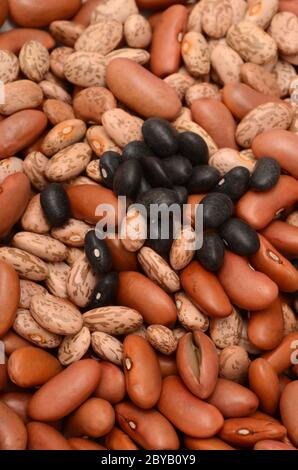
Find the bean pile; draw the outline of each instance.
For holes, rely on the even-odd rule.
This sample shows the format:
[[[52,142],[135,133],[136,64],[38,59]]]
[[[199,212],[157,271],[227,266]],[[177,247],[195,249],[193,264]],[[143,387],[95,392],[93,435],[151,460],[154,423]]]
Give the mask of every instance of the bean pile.
[[[50,0],[16,0],[0,0],[0,27],[8,17],[15,27],[0,34],[0,148],[0,306],[0,374],[0,450],[235,450],[297,450],[298,446],[298,99],[298,0],[86,0]],[[147,208],[152,204],[188,206],[187,222],[175,238],[175,223],[170,219],[170,236],[161,237],[159,217],[153,225],[156,237],[148,236],[148,223],[136,208],[135,202]],[[195,237],[197,207],[203,205],[203,247],[189,250],[189,241]],[[103,221],[116,230],[116,238],[108,234],[105,240],[98,236],[98,225]],[[126,196],[126,205],[119,207],[118,196]],[[100,206],[108,205],[111,210],[98,213]]]

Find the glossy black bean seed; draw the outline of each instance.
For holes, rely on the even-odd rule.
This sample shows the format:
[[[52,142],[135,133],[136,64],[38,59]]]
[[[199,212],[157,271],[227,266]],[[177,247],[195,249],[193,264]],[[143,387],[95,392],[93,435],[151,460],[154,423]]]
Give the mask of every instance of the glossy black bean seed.
[[[162,157],[168,157],[173,155],[177,153],[178,149],[178,133],[172,125],[167,121],[163,119],[159,118],[150,118],[144,122],[142,130],[145,142],[149,147],[157,156]]]
[[[188,198],[188,193],[187,189],[183,186],[174,186],[174,190],[178,196],[179,200],[179,203],[182,205],[187,204]]]
[[[178,138],[179,146],[179,150],[182,155],[189,159],[194,166],[202,164],[207,164],[209,159],[209,150],[207,145],[203,138],[197,134],[192,132],[184,132],[179,134]]]
[[[135,159],[140,160],[144,157],[154,156],[154,155],[151,149],[147,146],[145,142],[141,141],[131,141],[123,150],[122,157],[123,161],[131,159]]]
[[[139,190],[140,185],[142,176],[142,168],[139,162],[135,159],[131,159],[124,162],[119,166],[115,174],[114,179],[113,185],[114,193],[118,196],[125,196],[129,198],[134,199],[137,194]]]
[[[89,309],[93,309],[108,306],[114,304],[118,289],[119,277],[118,273],[114,272],[109,272],[111,273],[106,274],[103,278],[99,280],[93,292],[90,300]]]
[[[136,202],[143,205],[149,214],[151,204],[152,205],[156,205],[154,204],[160,205],[164,204],[169,207],[174,204],[179,204],[179,198],[176,191],[170,189],[164,188],[153,188],[140,196]]]
[[[172,188],[172,184],[163,168],[161,159],[156,157],[144,157],[142,160],[142,167],[147,180],[148,180],[152,187],[159,187]]]
[[[258,160],[255,166],[254,171],[251,177],[250,184],[250,188],[256,191],[266,191],[272,189],[277,183],[281,174],[281,170],[280,166],[278,162],[272,158],[268,157],[265,157]]]
[[[220,180],[220,175],[219,171],[215,168],[207,165],[194,166],[193,169],[192,174],[187,187],[189,194],[196,194],[208,192],[213,190]]]
[[[249,186],[250,180],[250,173],[248,169],[244,167],[239,166],[234,168],[227,173],[220,181],[214,190],[217,192],[225,193],[234,201],[238,200],[244,195],[247,190]]]
[[[220,228],[220,235],[230,250],[237,254],[241,256],[249,256],[254,255],[258,251],[260,247],[260,243],[258,235],[256,231],[247,223],[241,219],[236,218],[232,218],[223,224]]]
[[[67,194],[62,185],[54,183],[49,185],[42,191],[40,199],[41,205],[46,218],[52,227],[60,227],[66,223],[71,216],[71,211],[70,202]]]
[[[218,271],[221,267],[223,263],[224,259],[225,249],[224,244],[218,233],[214,232],[205,232],[203,239],[203,245],[201,249],[197,251],[196,255],[197,259],[202,265],[202,266],[209,271],[214,272]]]
[[[99,161],[100,172],[102,176],[104,185],[111,189],[113,188],[113,182],[115,174],[122,161],[121,159],[121,155],[119,153],[112,151],[106,151],[101,157]]]
[[[165,172],[167,176],[173,185],[178,185],[182,186],[187,184],[191,176],[192,172],[192,167],[191,163],[187,158],[180,155],[175,155],[162,160],[162,165]]]
[[[204,198],[201,202],[203,205],[203,217],[204,229],[215,229],[221,226],[225,222],[232,216],[234,210],[234,206],[232,201],[226,194],[216,193],[211,193],[204,197]]]
[[[85,237],[85,252],[88,260],[93,269],[97,272],[101,273],[105,273],[111,270],[112,264],[112,258],[109,250],[105,240],[98,238],[95,229],[87,233]]]

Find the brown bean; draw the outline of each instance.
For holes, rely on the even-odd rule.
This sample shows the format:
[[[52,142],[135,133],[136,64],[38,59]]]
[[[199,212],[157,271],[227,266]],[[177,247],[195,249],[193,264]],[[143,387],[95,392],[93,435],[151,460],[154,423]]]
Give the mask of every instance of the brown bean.
[[[185,437],[184,442],[187,449],[192,450],[202,450],[213,451],[218,450],[222,451],[229,450],[235,450],[234,448],[220,439],[216,438],[202,439],[189,437]]]
[[[282,393],[284,389],[290,382],[291,384],[291,380],[284,374],[282,374],[278,376],[279,380],[280,393],[281,391]]]
[[[298,256],[298,227],[289,224],[280,220],[276,220],[270,224],[261,232],[272,245],[283,253],[289,256]]]
[[[298,380],[296,380],[287,385],[284,390],[281,396],[280,405],[281,418],[283,423],[286,427],[288,432],[289,437],[295,446],[298,446],[298,431],[297,427],[298,411],[297,395],[298,391]]]
[[[277,284],[281,291],[286,292],[295,292],[298,288],[298,272],[292,264],[280,253],[276,250],[266,238],[259,234],[260,248],[256,254],[250,257],[250,260],[253,267],[267,275]]]
[[[260,408],[266,413],[270,415],[274,415],[278,406],[280,395],[280,389],[279,382],[277,374],[273,368],[271,364],[262,358],[258,358],[251,362],[248,375],[249,379],[249,385],[251,389],[258,397],[260,401]]]
[[[195,122],[205,129],[215,142],[219,149],[222,148],[227,148],[238,149],[238,146],[235,140],[236,123],[229,109],[221,102],[215,99],[200,99],[195,101],[194,101],[191,107],[192,115]],[[223,121],[225,123],[224,128],[222,125]]]
[[[0,261],[0,303],[1,307],[0,320],[1,318],[0,327],[0,338],[6,334],[14,323],[14,321],[19,303],[20,295],[20,285],[18,276],[15,270],[8,264],[3,261]],[[11,199],[9,203],[12,203]]]
[[[289,131],[281,129],[271,129],[257,136],[252,143],[252,149],[256,158],[261,158],[269,155],[276,160],[277,160],[281,167],[283,169],[290,173],[293,177],[298,178],[297,145],[298,147],[298,135]]]
[[[110,450],[127,450],[131,451],[134,450],[138,450],[138,448],[130,438],[130,437],[121,430],[116,427],[114,427],[112,431],[107,435],[105,439],[105,443],[106,447]]]
[[[272,365],[277,374],[281,374],[283,372],[291,366],[293,362],[293,356],[295,360],[298,357],[296,352],[298,341],[298,332],[294,332],[284,337],[284,338],[281,342],[276,348],[271,351],[264,354],[263,357],[265,359]]]
[[[222,285],[232,302],[239,307],[248,310],[258,310],[266,308],[275,300],[278,294],[278,286],[267,276],[260,272],[253,270],[246,259],[226,250],[223,267],[218,271],[218,277]]]
[[[118,272],[125,271],[138,271],[137,255],[136,253],[128,252],[123,245],[120,239],[116,236],[109,239],[107,236],[106,242],[110,251],[112,259],[112,269]]]
[[[117,421],[125,433],[144,449],[149,450],[177,450],[179,447],[179,440],[174,428],[168,420],[160,413],[154,409],[148,410],[143,410],[128,402],[123,402],[116,405],[115,409]]]
[[[163,9],[168,7],[174,4],[181,3],[186,3],[186,0],[136,0],[136,2],[139,8],[144,9],[153,9],[151,10],[159,9]]]
[[[14,53],[18,53],[26,42],[32,40],[38,41],[48,49],[53,49],[55,42],[51,35],[47,32],[42,30],[22,28],[16,28],[9,31],[0,34],[0,49],[4,49]]]
[[[281,442],[268,439],[267,440],[263,440],[256,443],[254,447],[254,450],[279,451],[297,450],[296,448],[288,444]]]
[[[207,315],[217,318],[229,316],[232,312],[232,306],[227,296],[217,278],[214,274],[204,269],[198,262],[194,261],[183,270],[180,277],[181,283],[186,293],[197,306]]]
[[[43,112],[35,110],[24,110],[16,113],[0,122],[0,151],[1,159],[15,155],[15,154],[31,144],[40,136],[45,129],[47,124],[47,118]]]
[[[92,451],[107,450],[106,448],[99,444],[89,439],[83,438],[70,438],[68,441],[69,445],[71,446],[72,450],[85,451]]]
[[[125,338],[123,345],[124,349],[123,356],[123,366],[125,375],[127,392],[129,397],[135,405],[143,409],[149,409],[155,406],[159,398],[161,391],[161,383],[162,385],[160,366],[155,352],[149,343],[145,339],[140,336],[130,335]]]
[[[182,105],[174,89],[170,87],[167,83],[157,77],[140,65],[129,59],[120,58],[112,60],[107,67],[106,78],[108,86],[114,96],[131,109],[144,117],[160,117],[171,121],[177,118],[181,110]]]
[[[114,364],[107,362],[103,361],[100,363],[101,371],[101,375],[100,380],[94,394],[96,397],[101,398],[108,401],[109,403],[114,404],[118,403],[123,400],[126,394],[126,390],[125,379],[124,375],[121,369]]]
[[[0,401],[4,403],[20,417],[26,425],[30,420],[27,411],[29,402],[32,397],[32,393],[18,392],[8,392],[0,395]]]
[[[94,391],[99,381],[101,372],[100,365],[94,360],[90,359],[86,359],[73,364],[63,371],[40,388],[34,395],[29,405],[29,415],[34,419],[44,421],[54,421],[66,416],[83,403]],[[55,395],[55,400],[52,399]]]
[[[14,331],[10,330],[0,339],[3,341],[5,349],[5,353],[9,356],[15,351],[21,348],[23,348],[31,345],[29,342],[17,335]]]
[[[158,324],[170,327],[174,325],[177,317],[177,312],[176,307],[171,297],[152,281],[140,273],[134,272],[121,272],[119,276],[119,283],[117,300],[119,305],[123,305],[137,310],[143,317],[145,322],[149,324]]]
[[[0,238],[4,237],[21,217],[27,206],[30,194],[30,182],[27,176],[22,173],[16,173],[7,177],[0,186]]]
[[[268,191],[260,193],[249,191],[240,199],[236,207],[237,216],[248,222],[251,226],[257,230],[264,229],[273,219],[281,211],[293,205],[298,199],[298,181],[292,177],[283,174],[274,188]]]
[[[248,324],[248,329],[247,331],[250,342],[259,349],[264,350],[271,350],[278,346],[282,340],[284,333],[284,325],[281,301],[278,296],[277,299],[270,305],[266,308],[255,312],[251,312]]]
[[[65,426],[65,432],[68,436],[77,437],[87,436],[94,438],[98,438],[105,435],[110,432],[114,425],[115,421],[115,414],[113,408],[109,402],[100,398],[90,398],[84,403],[74,412],[67,418]]]
[[[43,385],[53,377],[61,372],[62,368],[58,360],[53,356],[44,350],[34,347],[26,347],[16,350],[10,357],[8,363],[8,371],[11,381],[22,388],[30,388]]]
[[[198,330],[192,333],[188,333],[180,339],[176,356],[177,366],[179,374],[187,388],[196,396],[202,399],[208,398],[214,391],[217,381],[219,369],[218,360],[218,355],[214,344],[210,338],[202,332]]]
[[[298,4],[297,0],[280,0],[279,3],[279,11],[286,11],[291,12],[297,15],[298,17]]]
[[[168,419],[181,431],[191,437],[204,438],[212,437],[217,434],[223,424],[223,418],[220,412],[214,406],[204,402],[190,393],[178,377],[172,376],[164,379],[163,383],[161,396],[158,405],[159,411]]]
[[[281,103],[284,102],[275,96],[265,95],[253,89],[249,86],[245,84],[241,83],[233,83],[225,85],[222,91],[223,102],[235,117],[235,118],[240,119],[244,118],[248,113],[258,106],[270,102],[277,102]]]
[[[10,0],[9,4],[10,10],[10,15],[13,21],[17,24],[24,27],[43,27],[48,25],[53,21],[71,18],[79,9],[81,5],[81,0],[51,0],[50,8],[48,2],[45,0],[30,0],[29,2],[26,0]]]
[[[27,434],[25,426],[23,422],[19,416],[11,409],[4,403],[0,401],[0,420],[1,424],[0,429],[0,450],[25,450],[27,442]]]
[[[219,437],[231,445],[242,447],[253,447],[258,441],[266,439],[279,440],[285,437],[287,431],[285,427],[277,423],[265,419],[245,418],[233,418],[225,421],[223,427],[219,433]]]
[[[167,356],[163,354],[158,354],[157,356],[159,363],[161,371],[162,377],[163,378],[167,377],[171,375],[178,375],[178,371],[176,362],[175,355]]]
[[[4,22],[5,22],[8,15],[8,0],[2,0],[0,7],[0,28]]]
[[[91,88],[86,88],[81,91],[77,93],[73,101],[73,106],[74,112],[77,118],[82,120],[86,122],[91,122],[101,124],[101,118],[104,113],[109,110],[116,108],[117,104],[114,97],[110,91],[103,87],[89,87]]]
[[[0,391],[6,391],[8,385],[9,379],[7,371],[7,360],[5,356],[5,362],[2,364],[0,364]]]
[[[257,395],[247,388],[235,382],[225,379],[219,378],[212,394],[208,399],[208,403],[213,405],[222,413],[225,418],[238,418],[247,416],[252,413],[255,412],[258,407],[259,401]]]
[[[164,12],[154,30],[151,48],[151,58],[150,67],[152,72],[157,76],[162,78],[178,71],[181,59],[181,44],[186,28],[188,16],[188,11],[184,6],[178,5],[173,5]]]
[[[31,422],[27,425],[28,437],[28,450],[56,450],[62,451],[73,450],[69,444],[62,434],[54,428],[44,423],[38,422]]]
[[[53,126],[55,126],[63,121],[75,119],[75,115],[71,106],[65,102],[54,99],[49,99],[44,102],[43,107],[43,111]],[[42,143],[43,141],[45,139],[42,139]]]
[[[95,224],[104,218],[113,224],[118,223],[118,200],[111,190],[99,185],[81,185],[69,187],[67,191],[71,206],[72,214],[74,218],[88,222],[92,224]],[[108,205],[108,204],[114,208],[115,218],[111,210],[109,214],[101,210],[98,214],[97,209],[101,205]]]

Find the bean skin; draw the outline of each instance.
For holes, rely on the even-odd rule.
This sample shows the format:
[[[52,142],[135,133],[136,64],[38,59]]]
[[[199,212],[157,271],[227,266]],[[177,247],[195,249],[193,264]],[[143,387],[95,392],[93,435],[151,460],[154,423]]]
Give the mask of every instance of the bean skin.
[[[245,417],[257,410],[259,403],[257,395],[247,388],[230,380],[219,378],[212,394],[208,399],[208,403],[213,405],[222,413],[225,418],[234,418]]]
[[[278,163],[274,158],[265,157],[258,160],[255,166],[250,182],[250,188],[256,191],[266,191],[272,189],[277,183],[281,172],[280,167]]]
[[[263,354],[263,358],[267,360],[273,367],[277,374],[280,374],[290,367],[292,363],[292,356],[294,353],[294,357],[297,357],[296,353],[298,337],[298,332],[294,332],[289,334],[290,335],[285,336],[278,346],[267,353]]]
[[[158,360],[153,349],[145,339],[139,336],[134,335],[130,335],[125,338],[123,345],[124,346],[123,361],[123,366],[125,375],[127,392],[133,403],[143,409],[149,409],[155,406],[159,398],[161,391],[161,372]]]
[[[229,249],[235,253],[241,256],[248,256],[253,255],[259,250],[260,246],[260,242],[257,234],[255,230],[250,227],[246,222],[240,219],[236,218],[232,218],[221,226],[220,230],[220,234],[225,243],[227,244]]]
[[[185,437],[184,442],[187,449],[192,450],[201,450],[214,451],[218,450],[223,451],[228,451],[235,450],[233,447],[226,443],[222,440],[218,438],[201,439],[197,438]]]
[[[128,252],[124,247],[120,239],[116,236],[115,238],[106,238],[106,242],[111,254],[112,258],[112,269],[118,272],[125,271],[137,271],[137,257],[136,253]]]
[[[151,52],[151,58],[150,67],[152,72],[157,76],[162,78],[178,71],[181,59],[181,41],[186,30],[186,26],[188,17],[188,11],[184,6],[174,5],[164,12],[154,30],[152,39]]]
[[[27,432],[24,424],[20,417],[11,409],[7,405],[0,401],[0,420],[1,424],[0,429],[0,450],[25,450],[27,442]]]
[[[94,394],[96,397],[101,398],[108,401],[112,404],[115,404],[123,400],[126,394],[126,390],[125,379],[124,375],[121,369],[115,365],[109,362],[101,361],[101,377]]]
[[[143,448],[147,450],[177,450],[179,447],[179,440],[174,428],[166,418],[160,413],[154,409],[148,410],[142,410],[129,402],[123,402],[115,406],[116,418],[118,423],[125,432],[138,444]]]
[[[107,74],[106,79],[109,88],[116,97],[130,108],[139,114],[147,118],[155,116],[171,121],[177,118],[181,110],[181,103],[175,91],[167,84],[140,65],[133,61],[121,58],[112,60],[107,68]],[[129,94],[128,90],[134,91]]]
[[[268,439],[267,440],[263,440],[256,443],[254,447],[254,450],[277,451],[282,451],[297,450],[296,448],[292,446],[281,442]]]
[[[216,192],[222,192],[228,195],[234,202],[238,200],[245,193],[249,186],[250,174],[248,169],[244,167],[239,166],[234,168],[224,175],[224,176],[215,189]]]
[[[194,261],[183,270],[180,277],[181,283],[185,291],[202,311],[208,315],[215,318],[226,317],[232,313],[232,306],[227,296],[215,275],[204,269],[198,262]]]
[[[32,40],[37,40],[48,49],[53,49],[55,42],[51,35],[47,32],[42,30],[26,28],[20,28],[18,29],[14,29],[0,34],[0,49],[4,49],[17,54],[21,49],[26,42]]]
[[[8,13],[8,0],[2,0],[2,2],[0,8],[0,28],[2,25],[6,20]]]
[[[71,446],[69,444],[62,434],[52,427],[47,424],[39,422],[31,422],[27,425],[28,437],[28,450],[57,450],[61,451],[72,450]]]
[[[251,364],[249,370],[249,384],[252,391],[254,391],[259,398],[260,402],[260,408],[270,415],[274,415],[278,406],[280,395],[280,390],[278,377],[272,366],[265,359],[261,358],[256,358]]]
[[[289,437],[293,443],[297,448],[298,444],[297,416],[298,412],[297,399],[298,381],[297,379],[286,386],[282,394],[280,402],[280,409],[282,421],[287,428]]]
[[[0,297],[1,309],[0,338],[2,338],[9,330],[13,324],[16,314],[19,302],[20,296],[20,284],[18,276],[15,270],[11,266],[4,262],[0,260]]]
[[[284,323],[283,319],[281,301],[278,296],[277,299],[270,305],[267,308],[250,313],[250,317],[248,323],[248,329],[247,331],[249,340],[258,348],[262,350],[271,350],[278,346],[283,339],[284,329]]]
[[[205,232],[203,239],[203,245],[201,249],[197,251],[197,260],[201,263],[203,267],[209,271],[214,272],[218,271],[221,267],[223,263],[224,259],[225,249],[224,244],[222,240],[219,235],[215,232]]]
[[[105,443],[108,449],[111,450],[120,450],[124,451],[125,450],[129,451],[138,450],[138,448],[128,435],[121,430],[116,427],[114,427],[112,431],[107,435],[105,439]]]
[[[32,397],[32,393],[20,392],[8,392],[0,395],[0,401],[4,403],[20,417],[26,425],[30,420],[27,411],[29,402]]]
[[[275,248],[279,250],[284,254],[288,256],[298,256],[298,227],[293,226],[285,222],[279,220],[275,220],[270,224],[261,232],[266,238]]]

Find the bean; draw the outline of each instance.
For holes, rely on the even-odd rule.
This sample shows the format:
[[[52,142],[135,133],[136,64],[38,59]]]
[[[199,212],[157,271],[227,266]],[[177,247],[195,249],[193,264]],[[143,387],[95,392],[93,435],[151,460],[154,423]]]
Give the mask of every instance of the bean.
[[[112,259],[108,248],[104,240],[102,240],[97,236],[96,232],[92,230],[87,233],[85,239],[85,252],[88,259],[91,265],[95,271],[100,273],[104,273],[109,271],[112,265]]]
[[[178,194],[174,191],[166,188],[154,188],[147,191],[143,194],[137,199],[137,203],[143,205],[147,212],[147,214],[150,214],[150,206],[153,204],[159,205],[165,204],[170,207],[170,206],[179,204]]]
[[[47,424],[38,422],[32,422],[27,425],[28,437],[28,450],[61,450],[59,451],[73,450],[69,444],[62,434],[52,427]]]
[[[105,439],[105,443],[108,449],[111,450],[126,450],[130,451],[134,450],[138,450],[138,448],[126,433],[125,433],[116,427],[114,427],[112,431],[107,435]]]
[[[100,172],[103,178],[104,183],[108,188],[113,189],[113,183],[115,175],[116,172],[121,163],[121,158],[120,154],[114,151],[107,151],[101,156],[99,166],[100,168]]]
[[[83,438],[71,438],[67,440],[72,450],[85,451],[92,451],[107,450],[106,448],[99,444],[89,439]]]
[[[191,176],[192,170],[192,166],[189,160],[182,156],[178,155],[174,155],[174,156],[166,158],[162,160],[162,165],[167,177],[173,185],[179,185],[183,186],[183,185],[187,184]]]
[[[218,356],[214,344],[205,334],[198,330],[193,333],[188,333],[181,338],[179,342],[176,358],[178,371],[181,378],[189,390],[196,396],[202,399],[208,398],[213,392],[217,382],[218,372]]]
[[[146,156],[142,158],[141,162],[144,172],[149,183],[153,187],[159,187],[172,188],[172,184],[167,176],[166,171],[163,167],[163,163],[160,158],[154,157],[146,157]]]
[[[8,0],[4,0],[1,5],[0,12],[0,27],[5,22],[8,14]]]
[[[250,188],[256,191],[266,191],[272,189],[277,183],[279,179],[281,171],[280,167],[277,161],[272,158],[265,157],[258,160],[253,171],[250,182]]]
[[[123,149],[122,156],[122,160],[124,161],[130,159],[135,159],[140,160],[145,156],[149,157],[153,156],[153,151],[142,141],[132,141]]]
[[[219,270],[223,263],[225,250],[224,245],[219,235],[215,232],[205,232],[203,239],[203,246],[198,250],[196,255],[197,259],[207,271],[215,272]]]
[[[235,449],[220,439],[216,438],[202,439],[197,438],[185,437],[185,440],[184,440],[186,448],[192,450],[207,450],[211,451],[216,450],[224,451],[228,450],[230,451]]]
[[[118,273],[112,272],[107,274],[100,280],[98,282],[95,287],[90,300],[89,307],[91,309],[99,308],[104,307],[113,303],[117,294],[118,284]]]
[[[178,71],[181,58],[180,54],[181,44],[186,27],[188,13],[185,7],[177,5],[168,8],[162,15],[159,22],[154,29],[151,48],[151,58],[150,67],[152,72],[159,77],[164,77]]]
[[[193,165],[205,164],[208,163],[209,156],[209,152],[208,147],[204,139],[199,135],[193,132],[188,131],[180,133],[178,137],[179,149],[182,155],[190,160]]]
[[[212,394],[208,399],[208,403],[213,405],[222,413],[225,418],[236,418],[245,417],[255,412],[258,407],[259,401],[257,395],[247,388],[229,380],[219,378]]]
[[[153,151],[157,155],[161,157],[168,157],[173,155],[177,153],[178,147],[178,143],[177,139],[178,135],[174,128],[169,124],[166,120],[158,118],[149,118],[144,124],[142,130],[144,138],[146,143]]]
[[[17,273],[10,265],[3,261],[0,261],[0,301],[2,306],[1,311],[1,318],[0,337],[2,338],[10,329],[14,322],[19,302],[20,294],[20,285]]]
[[[235,218],[231,218],[221,226],[220,230],[220,234],[225,243],[231,251],[241,256],[250,256],[256,254],[260,247],[260,242],[257,234],[255,230],[250,227],[246,222],[240,219]]]
[[[21,419],[14,411],[10,409],[7,405],[0,401],[0,412],[1,422],[4,424],[1,426],[0,443],[0,450],[25,450],[27,442],[27,433],[26,428]]]
[[[250,366],[249,371],[249,384],[251,389],[256,393],[260,400],[260,407],[264,412],[269,414],[274,415],[278,406],[280,395],[280,390],[278,377],[272,366],[265,359],[259,358],[253,361]]]
[[[182,271],[180,279],[183,287],[186,293],[204,313],[209,316],[218,318],[229,316],[232,312],[232,307],[228,298],[217,278],[214,274],[207,271],[197,262],[193,261]]]
[[[119,196],[126,196],[131,199],[135,197],[138,192],[140,185],[142,174],[142,170],[139,162],[135,159],[131,159],[122,163],[118,168],[115,173],[113,184],[113,189],[115,194]]]
[[[64,189],[61,185],[57,183],[53,183],[46,188],[41,194],[41,205],[45,215],[49,223],[54,227],[59,227],[63,225],[67,222],[70,217],[70,206],[68,197]]]
[[[250,174],[248,169],[244,167],[240,166],[236,166],[225,174],[222,179],[214,189],[216,192],[225,193],[231,198],[234,203],[242,197],[245,193],[248,188],[250,180]]]
[[[123,402],[115,406],[116,418],[118,423],[125,432],[138,444],[143,448],[147,450],[177,450],[179,447],[179,440],[175,430],[171,423],[163,416],[164,415],[153,409],[149,410],[142,410],[129,402]]]
[[[269,451],[267,450],[273,451],[288,450],[286,451],[293,450],[297,450],[296,448],[290,445],[281,442],[268,439],[266,440],[260,441],[255,444],[254,449],[255,450],[264,450]]]
[[[53,21],[61,19],[67,19],[73,16],[78,10],[80,6],[80,0],[75,0],[68,1],[66,0],[60,1],[54,0],[49,11],[47,7],[47,3],[43,1],[31,0],[29,4],[26,1],[25,3],[19,0],[10,0],[10,15],[14,22],[21,26],[28,27],[43,27],[48,25]]]
[[[100,378],[100,366],[96,361],[89,359],[85,359],[71,365],[66,369],[41,387],[34,395],[29,405],[29,414],[32,419],[43,421],[54,421],[66,416],[73,411],[79,406],[92,394],[96,387]],[[56,399],[53,401],[53,394],[55,394]]]
[[[19,392],[8,392],[0,395],[0,400],[19,416],[25,425],[29,422],[29,418],[27,412],[28,405],[32,395],[31,393]]]
[[[215,168],[205,165],[200,165],[193,168],[192,174],[187,187],[189,194],[195,194],[207,192],[212,191],[218,183],[220,179],[220,175],[219,171]]]
[[[55,42],[51,35],[47,32],[42,30],[26,28],[20,28],[18,29],[13,29],[9,31],[0,34],[0,48],[7,50],[13,53],[18,53],[26,42],[32,40],[38,41],[42,44],[48,49],[53,49]]]
[[[297,235],[297,227],[284,222],[279,220],[275,220],[270,224],[261,232],[272,245],[277,249],[289,256],[298,256]]]
[[[232,216],[234,209],[232,201],[226,194],[214,193],[210,193],[202,199],[203,209],[204,227],[206,228],[215,229],[222,225],[225,222]]]
[[[289,437],[295,446],[297,447],[298,444],[297,427],[295,423],[297,422],[297,402],[295,398],[297,395],[297,387],[298,381],[296,380],[287,385],[282,393],[280,403],[280,409],[282,421],[286,427],[288,431]]]
[[[157,354],[157,356],[159,363],[161,371],[162,377],[163,378],[173,375],[177,375],[178,373],[175,357],[172,355],[173,356],[169,356],[162,354]]]
[[[6,354],[9,356],[15,351],[21,348],[25,347],[30,346],[30,343],[24,339],[19,336],[11,330],[9,330],[2,338],[2,340],[4,344]]]
[[[148,118],[155,116],[166,119],[175,120],[181,110],[181,103],[175,91],[167,84],[137,63],[128,59],[119,59],[112,60],[107,67],[107,75],[106,77],[109,88],[116,97],[122,102],[138,113]],[[135,93],[131,94],[127,93],[128,89],[133,89]]]
[[[264,309],[251,313],[248,325],[248,337],[252,344],[253,344],[258,348],[262,350],[271,350],[279,345],[282,340],[284,332],[284,326],[281,303],[278,297],[270,306]]]
[[[140,312],[143,317],[145,322],[149,324],[160,324],[166,326],[171,326],[175,323],[177,316],[176,308],[174,303],[170,296],[164,292],[161,288],[143,275],[136,272],[121,272],[119,276],[119,286],[117,300],[119,305],[125,305]],[[143,296],[139,296],[139,292],[143,292]]]
[[[298,333],[294,332],[289,334],[283,338],[281,342],[275,348],[268,352],[263,355],[264,359],[266,359],[273,367],[277,374],[280,374],[290,367],[292,363],[292,354],[295,353],[295,343],[298,339]]]
[[[114,364],[108,362],[102,361],[100,365],[101,369],[101,376],[98,384],[95,390],[94,395],[99,398],[101,398],[108,401],[109,403],[114,404],[121,402],[124,398],[126,394],[126,390],[125,379],[124,375],[121,369]]]
[[[125,249],[120,239],[116,236],[117,237],[106,238],[106,242],[110,251],[112,259],[112,269],[118,272],[125,271],[137,271],[137,257],[135,253],[130,252]]]

